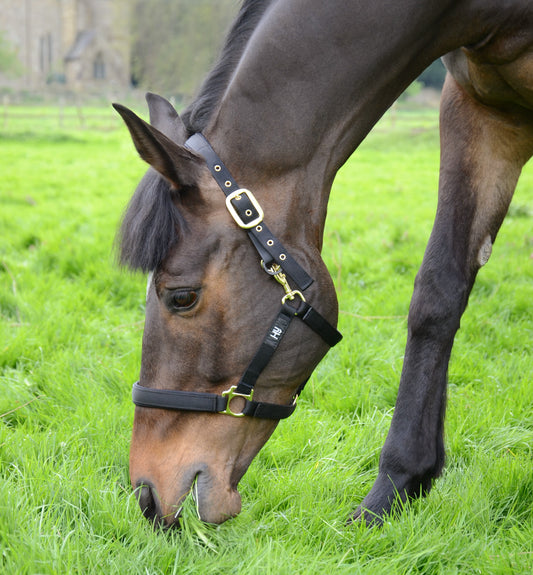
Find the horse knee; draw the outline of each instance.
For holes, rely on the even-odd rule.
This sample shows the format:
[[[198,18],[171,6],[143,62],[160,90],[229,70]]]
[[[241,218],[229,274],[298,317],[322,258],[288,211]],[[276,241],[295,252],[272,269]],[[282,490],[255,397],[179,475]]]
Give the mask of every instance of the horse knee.
[[[469,284],[464,276],[455,270],[449,270],[429,271],[422,268],[416,278],[414,290],[409,312],[408,325],[411,337],[428,337],[438,339],[452,337],[459,328],[461,315],[466,307],[469,291]]]

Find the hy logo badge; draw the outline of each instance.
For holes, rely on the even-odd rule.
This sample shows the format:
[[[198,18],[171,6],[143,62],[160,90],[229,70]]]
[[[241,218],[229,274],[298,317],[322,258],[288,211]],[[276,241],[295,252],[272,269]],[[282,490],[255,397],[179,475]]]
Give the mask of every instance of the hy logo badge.
[[[275,340],[278,342],[283,333],[283,331],[280,327],[276,326],[273,326],[270,332],[270,337]]]

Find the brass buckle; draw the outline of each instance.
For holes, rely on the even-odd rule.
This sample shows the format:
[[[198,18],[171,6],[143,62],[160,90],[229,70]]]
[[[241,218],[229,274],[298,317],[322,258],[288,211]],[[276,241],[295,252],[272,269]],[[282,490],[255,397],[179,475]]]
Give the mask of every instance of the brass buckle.
[[[243,417],[246,415],[242,412],[233,412],[230,405],[232,400],[236,397],[240,397],[248,401],[252,400],[254,390],[252,389],[249,395],[236,392],[237,386],[232,386],[227,390],[222,392],[221,394],[223,397],[227,397],[226,409],[217,413],[229,415],[235,417]]]
[[[233,192],[226,197],[226,205],[228,210],[238,226],[244,229],[250,229],[256,226],[262,222],[264,217],[264,213],[260,205],[250,190],[242,188]],[[240,200],[243,195],[248,197],[250,202],[258,214],[258,216],[246,224],[240,217],[232,203],[232,200]]]

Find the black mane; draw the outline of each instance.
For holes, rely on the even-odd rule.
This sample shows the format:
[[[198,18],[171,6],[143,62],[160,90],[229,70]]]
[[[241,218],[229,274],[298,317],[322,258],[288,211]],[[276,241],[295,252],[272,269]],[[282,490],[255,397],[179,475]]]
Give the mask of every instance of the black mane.
[[[173,201],[173,192],[168,182],[151,168],[139,184],[125,212],[117,238],[119,247],[119,259],[121,264],[145,272],[155,270],[178,240],[180,233],[183,229],[183,220]],[[219,104],[234,71],[253,32],[266,10],[274,0],[244,0],[242,7],[228,35],[223,49],[217,63],[204,82],[196,99],[183,114],[182,118],[190,134],[203,131],[211,115]]]
[[[217,63],[205,80],[196,99],[182,114],[182,118],[189,131],[190,135],[204,130],[212,113],[219,103],[228,85],[234,71],[253,32],[269,6],[275,0],[245,0],[236,19],[229,32]]]

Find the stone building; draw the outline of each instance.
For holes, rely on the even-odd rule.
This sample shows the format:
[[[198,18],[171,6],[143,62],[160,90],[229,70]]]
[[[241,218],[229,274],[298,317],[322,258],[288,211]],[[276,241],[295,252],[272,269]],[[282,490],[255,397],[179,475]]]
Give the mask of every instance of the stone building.
[[[129,0],[0,0],[0,32],[5,40],[15,51],[20,61],[22,71],[17,77],[0,76],[0,87],[16,90],[41,91],[54,88],[61,88],[75,92],[100,92],[111,89],[126,89],[130,84],[130,73]]]

